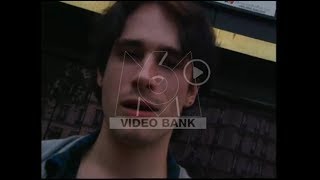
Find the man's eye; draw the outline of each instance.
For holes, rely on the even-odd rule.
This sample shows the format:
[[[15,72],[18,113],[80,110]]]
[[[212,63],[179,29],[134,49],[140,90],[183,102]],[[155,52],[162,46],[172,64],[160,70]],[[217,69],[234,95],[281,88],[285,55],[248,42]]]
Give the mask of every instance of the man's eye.
[[[116,50],[115,53],[115,55],[119,57],[123,57],[125,55],[125,51],[121,50]]]
[[[178,69],[182,68],[181,67],[181,64],[183,63],[179,63],[179,60],[171,58],[167,58],[163,63],[163,65],[168,67],[169,68],[173,70],[173,68]]]
[[[129,54],[129,58],[131,56],[133,58],[137,61],[139,61],[143,59],[144,55],[143,53],[136,51],[125,51]]]
[[[116,51],[116,55],[120,57],[124,57],[126,55],[124,54],[128,54],[126,56],[126,58],[130,58],[131,57],[138,61],[139,60],[141,59],[139,58],[143,58],[143,53],[137,52],[139,51],[129,50],[123,49],[119,49]]]
[[[168,60],[165,60],[162,64],[167,67],[171,69],[173,69],[176,65],[176,63]]]

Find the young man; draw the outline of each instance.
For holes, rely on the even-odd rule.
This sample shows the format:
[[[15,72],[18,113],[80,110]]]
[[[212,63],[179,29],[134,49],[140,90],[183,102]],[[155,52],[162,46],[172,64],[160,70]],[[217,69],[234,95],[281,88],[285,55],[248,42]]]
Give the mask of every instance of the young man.
[[[99,132],[83,137],[75,136],[64,139],[42,141],[42,178],[180,178],[190,177],[185,169],[177,164],[168,150],[172,129],[110,129],[109,119],[114,116],[143,117],[173,117],[180,116],[180,112],[194,104],[199,88],[187,82],[185,78],[192,82],[193,66],[185,66],[192,58],[202,59],[212,67],[215,61],[215,55],[214,38],[210,26],[201,9],[192,2],[117,2],[102,16],[95,33],[96,37],[94,43],[95,59],[98,65],[97,74],[97,83],[99,88],[96,95],[101,102],[104,114],[102,126]],[[169,103],[175,98],[177,103]]]

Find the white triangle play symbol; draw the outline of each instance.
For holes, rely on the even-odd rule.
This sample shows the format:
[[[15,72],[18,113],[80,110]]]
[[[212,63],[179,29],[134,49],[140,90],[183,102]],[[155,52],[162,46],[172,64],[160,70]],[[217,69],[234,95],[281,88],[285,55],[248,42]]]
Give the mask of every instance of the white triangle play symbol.
[[[201,75],[204,74],[202,73],[204,72],[199,69],[195,67],[193,67],[193,79],[195,79]]]

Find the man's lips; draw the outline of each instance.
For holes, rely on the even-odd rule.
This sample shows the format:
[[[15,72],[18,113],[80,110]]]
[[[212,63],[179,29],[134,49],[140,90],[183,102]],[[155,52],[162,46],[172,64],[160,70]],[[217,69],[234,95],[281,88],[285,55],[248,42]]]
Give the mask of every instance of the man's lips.
[[[140,101],[135,99],[130,99],[132,100],[126,100],[121,102],[120,105],[124,108],[126,112],[125,113],[130,116],[154,116],[155,114],[155,112],[159,111],[159,108],[158,108],[151,104],[140,99]]]
[[[138,117],[153,117],[157,116],[155,112],[151,111],[143,111],[139,110],[139,111],[133,109],[125,108],[124,109],[124,115],[127,116],[133,117],[131,116]]]

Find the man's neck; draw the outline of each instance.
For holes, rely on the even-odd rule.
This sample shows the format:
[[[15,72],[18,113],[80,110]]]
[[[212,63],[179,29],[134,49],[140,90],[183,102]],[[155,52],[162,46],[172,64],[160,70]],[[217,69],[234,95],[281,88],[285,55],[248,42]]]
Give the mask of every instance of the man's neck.
[[[127,146],[115,141],[110,135],[109,129],[105,127],[105,123],[104,122],[99,135],[93,146],[82,159],[79,168],[77,175],[78,178],[146,178],[148,177],[167,178],[167,154],[169,142],[171,135],[171,133],[161,138],[161,140],[148,146],[138,147]]]

